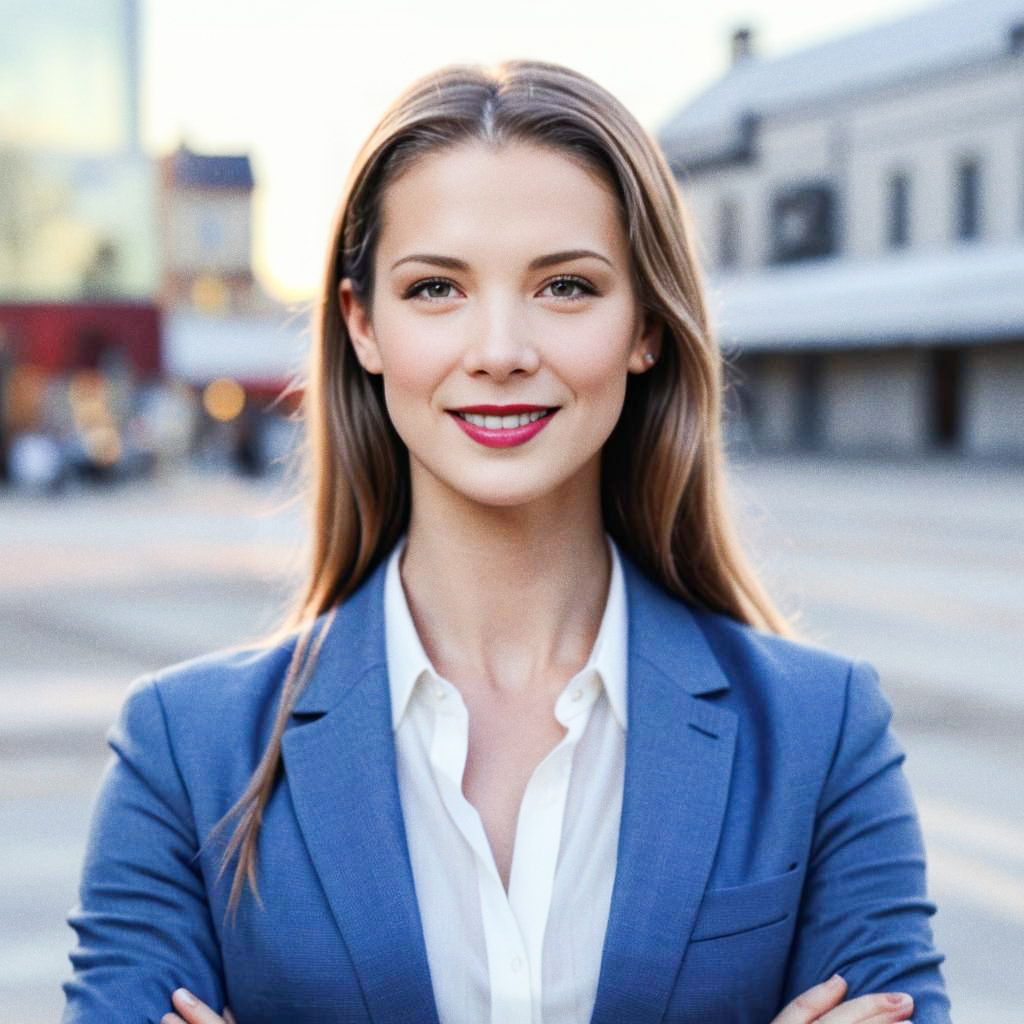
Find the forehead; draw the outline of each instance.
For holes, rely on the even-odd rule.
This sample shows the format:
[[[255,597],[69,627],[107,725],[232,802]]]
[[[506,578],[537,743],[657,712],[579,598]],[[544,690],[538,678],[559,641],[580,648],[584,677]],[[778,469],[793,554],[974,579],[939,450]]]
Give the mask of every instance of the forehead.
[[[621,257],[628,247],[617,197],[602,176],[561,151],[521,141],[496,145],[473,142],[426,155],[415,162],[386,190],[381,203],[382,225],[378,251],[392,256],[399,250],[438,252],[457,256],[492,250],[529,253],[587,246],[601,248]]]

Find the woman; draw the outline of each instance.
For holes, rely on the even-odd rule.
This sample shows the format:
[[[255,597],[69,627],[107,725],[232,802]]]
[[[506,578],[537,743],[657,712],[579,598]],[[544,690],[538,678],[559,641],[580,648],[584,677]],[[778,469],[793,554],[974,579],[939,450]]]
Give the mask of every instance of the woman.
[[[745,564],[731,535],[722,492],[719,358],[707,326],[693,248],[664,158],[627,112],[595,83],[560,67],[523,61],[494,71],[451,68],[419,82],[388,112],[358,158],[339,211],[305,397],[314,491],[313,568],[291,630],[263,649],[195,660],[135,686],[111,738],[116,755],[100,796],[83,881],[66,1021],[214,1021],[227,1003],[240,1022],[759,1022],[948,1021],[948,1010],[929,929],[921,836],[873,672],[781,638],[787,627]]]

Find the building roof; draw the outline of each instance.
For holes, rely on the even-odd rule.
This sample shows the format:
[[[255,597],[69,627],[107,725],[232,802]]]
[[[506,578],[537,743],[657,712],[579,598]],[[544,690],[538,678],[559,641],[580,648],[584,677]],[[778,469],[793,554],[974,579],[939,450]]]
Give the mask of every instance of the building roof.
[[[1019,243],[983,245],[967,243],[952,249],[892,254],[872,260],[831,260],[769,268],[754,275],[738,275],[713,281],[710,290],[712,316],[723,348],[744,351],[928,344],[938,342],[976,343],[1024,338],[1024,247]]]
[[[193,187],[251,189],[255,185],[249,155],[205,155],[194,152],[182,145],[170,156],[173,180],[177,185]]]
[[[740,59],[726,74],[671,118],[659,133],[659,139],[674,167],[683,169],[728,158],[731,153],[744,152],[752,119],[867,90],[895,85],[922,76],[1007,55],[1011,52],[1011,33],[1024,27],[1024,0],[958,0],[778,58],[749,57]]]

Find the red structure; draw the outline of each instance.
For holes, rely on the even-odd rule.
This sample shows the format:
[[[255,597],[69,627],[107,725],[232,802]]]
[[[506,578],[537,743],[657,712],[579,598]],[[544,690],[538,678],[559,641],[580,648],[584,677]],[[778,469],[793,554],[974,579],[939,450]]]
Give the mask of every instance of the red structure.
[[[0,346],[9,362],[35,368],[49,374],[65,374],[80,369],[98,369],[112,353],[140,375],[146,377],[158,374],[162,369],[160,338],[160,311],[154,303],[123,301],[88,301],[75,303],[41,302],[0,303]]]

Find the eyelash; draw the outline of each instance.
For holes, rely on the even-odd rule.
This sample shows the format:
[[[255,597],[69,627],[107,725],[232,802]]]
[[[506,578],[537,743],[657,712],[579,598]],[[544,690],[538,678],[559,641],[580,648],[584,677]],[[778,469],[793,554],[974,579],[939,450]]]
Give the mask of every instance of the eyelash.
[[[544,289],[563,282],[574,285],[583,293],[564,298],[568,302],[579,301],[585,297],[598,294],[597,290],[587,279],[573,275],[560,275],[545,283]],[[404,292],[403,298],[407,299],[422,297],[431,302],[444,302],[450,297],[430,298],[423,295],[425,289],[433,285],[446,285],[452,288],[458,287],[448,279],[440,278],[431,278],[416,282]]]

